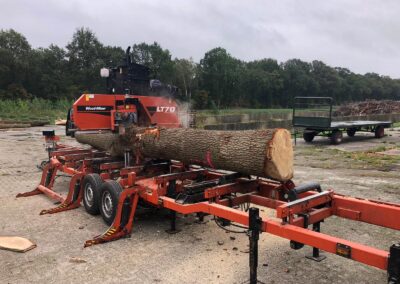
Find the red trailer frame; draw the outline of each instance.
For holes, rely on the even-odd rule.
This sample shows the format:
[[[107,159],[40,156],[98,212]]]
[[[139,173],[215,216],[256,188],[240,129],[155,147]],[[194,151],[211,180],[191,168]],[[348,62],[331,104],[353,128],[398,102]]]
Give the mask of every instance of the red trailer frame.
[[[114,222],[105,233],[85,242],[85,247],[118,239],[130,235],[132,230],[134,217],[139,199],[154,206],[171,210],[171,230],[175,230],[175,213],[188,214],[196,213],[201,218],[206,215],[214,215],[222,226],[234,223],[246,228],[250,242],[250,283],[256,283],[257,279],[258,240],[260,232],[266,232],[290,240],[291,249],[299,249],[306,245],[313,247],[313,254],[310,258],[318,261],[322,259],[319,250],[336,254],[387,271],[389,282],[400,283],[400,244],[392,245],[389,252],[325,234],[320,232],[320,223],[330,216],[335,216],[376,225],[400,231],[400,205],[378,201],[349,197],[338,194],[331,190],[322,191],[320,186],[314,183],[296,187],[291,181],[283,183],[261,178],[240,176],[236,173],[229,174],[225,172],[198,166],[188,166],[178,162],[159,163],[147,166],[144,161],[133,166],[127,165],[125,161],[116,160],[104,152],[68,146],[56,143],[54,136],[45,138],[54,142],[54,148],[49,149],[49,161],[43,170],[41,182],[33,191],[16,195],[18,197],[45,194],[51,198],[62,202],[58,207],[43,211],[39,214],[51,214],[79,207],[82,200],[82,179],[87,174],[97,172],[106,183],[118,178],[122,191],[119,200]],[[58,172],[62,172],[71,176],[69,191],[66,199],[52,189]],[[276,218],[260,218],[259,213],[259,206],[276,209]],[[244,204],[257,205],[244,212],[239,207]]]

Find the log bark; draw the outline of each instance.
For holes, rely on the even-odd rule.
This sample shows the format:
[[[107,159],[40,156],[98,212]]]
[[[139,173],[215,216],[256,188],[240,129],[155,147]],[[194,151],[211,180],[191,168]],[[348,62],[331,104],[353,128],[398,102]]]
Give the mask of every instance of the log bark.
[[[281,181],[287,181],[293,177],[293,150],[290,132],[285,129],[271,129],[240,131],[218,131],[183,128],[146,130],[142,128],[131,128],[123,135],[106,132],[98,133],[76,132],[75,136],[78,141],[109,152],[115,156],[123,155],[125,149],[130,149],[135,154],[145,157],[172,160],[178,160],[187,164],[205,164],[210,167],[237,172],[247,175],[253,175],[261,177],[266,177]]]

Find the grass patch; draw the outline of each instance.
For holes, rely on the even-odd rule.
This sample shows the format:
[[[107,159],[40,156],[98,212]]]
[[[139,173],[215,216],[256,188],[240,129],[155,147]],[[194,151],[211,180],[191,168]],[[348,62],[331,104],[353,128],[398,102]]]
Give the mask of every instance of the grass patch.
[[[54,120],[58,118],[66,119],[66,115],[68,110],[72,105],[73,101],[65,99],[54,101],[37,98],[30,100],[6,100],[0,101],[0,118],[3,120],[11,120],[21,122],[26,122],[38,120],[43,120],[50,121],[50,123],[54,123]]]
[[[395,128],[400,127],[400,122],[396,122],[394,123],[393,124],[394,129]]]
[[[360,151],[350,152],[337,149],[331,149],[319,147],[310,147],[297,150],[296,148],[296,156],[303,156],[304,158],[300,160],[303,165],[314,168],[331,169],[335,168],[362,169],[373,169],[381,171],[391,171],[400,168],[400,156],[386,155],[379,152],[398,148],[394,145],[388,145],[386,146],[381,146],[365,151]]]
[[[385,155],[385,154],[380,153],[397,147],[390,147],[380,146],[376,148],[371,150],[365,151],[359,151],[351,153],[349,153],[351,159],[358,161],[360,161],[377,168],[383,169],[387,169],[391,167],[395,164],[400,163],[400,156]]]

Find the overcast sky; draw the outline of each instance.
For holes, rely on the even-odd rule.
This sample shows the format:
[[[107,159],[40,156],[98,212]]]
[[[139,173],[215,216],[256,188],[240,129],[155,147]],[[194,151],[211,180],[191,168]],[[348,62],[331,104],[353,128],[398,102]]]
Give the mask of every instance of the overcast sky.
[[[107,45],[118,45],[124,48],[135,43],[158,41],[163,48],[169,49],[174,57],[187,58],[192,56],[196,62],[203,57],[205,52],[217,46],[225,47],[233,56],[245,60],[250,60],[268,57],[276,59],[281,62],[291,58],[299,58],[306,61],[321,60],[332,66],[346,67],[357,73],[375,72],[400,79],[400,1],[374,1],[360,0],[326,1],[322,0],[310,1],[281,1],[265,1],[170,0],[34,0],[0,0],[0,29],[12,28],[25,35],[33,47],[46,47],[51,43],[64,46],[70,41],[76,28],[84,26],[93,30],[101,42]]]

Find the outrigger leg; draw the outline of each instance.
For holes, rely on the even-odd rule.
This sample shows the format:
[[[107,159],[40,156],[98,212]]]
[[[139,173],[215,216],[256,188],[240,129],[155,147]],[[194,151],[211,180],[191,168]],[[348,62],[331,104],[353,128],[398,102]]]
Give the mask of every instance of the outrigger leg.
[[[64,197],[54,191],[53,192],[52,186],[53,187],[58,167],[58,164],[54,164],[50,161],[44,168],[42,174],[41,181],[40,183],[34,190],[22,193],[17,194],[16,197],[18,198],[23,197],[27,197],[36,195],[40,194],[44,194],[51,198],[60,202],[64,202]]]
[[[57,207],[46,210],[41,210],[40,215],[48,214],[52,214],[65,211],[74,209],[80,207],[80,204],[82,200],[82,196],[83,194],[81,186],[81,180],[83,176],[83,173],[79,173],[72,176],[69,187],[69,191],[66,199],[58,206]]]
[[[125,237],[129,236],[132,230],[134,217],[139,197],[139,193],[138,189],[127,189],[122,192],[119,199],[116,215],[113,223],[106,232],[89,240],[85,241],[84,247],[88,247],[94,245],[116,240]]]

